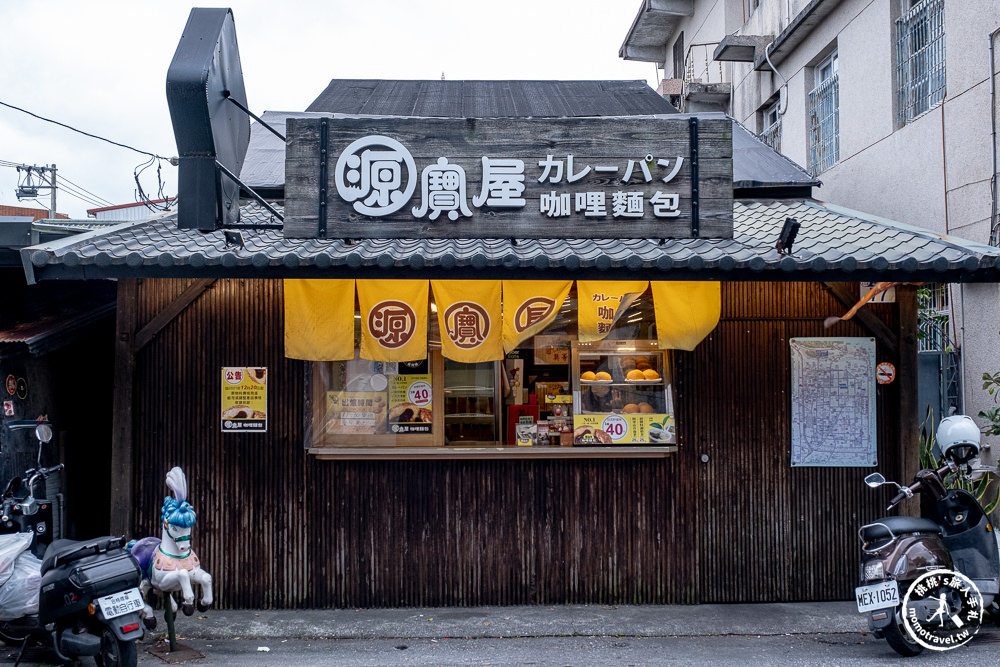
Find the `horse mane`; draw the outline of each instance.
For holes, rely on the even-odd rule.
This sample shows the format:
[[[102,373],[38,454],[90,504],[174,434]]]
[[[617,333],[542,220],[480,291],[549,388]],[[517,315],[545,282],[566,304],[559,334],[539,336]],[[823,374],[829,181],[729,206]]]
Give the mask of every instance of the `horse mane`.
[[[181,468],[175,466],[166,474],[166,483],[173,493],[174,497],[167,496],[164,500],[161,512],[162,522],[187,528],[192,527],[196,521],[196,515],[192,506],[186,501],[187,493],[187,487],[186,476]]]
[[[194,526],[196,522],[196,514],[191,504],[186,501],[178,501],[177,499],[167,496],[164,501],[161,513],[162,522],[187,528]]]

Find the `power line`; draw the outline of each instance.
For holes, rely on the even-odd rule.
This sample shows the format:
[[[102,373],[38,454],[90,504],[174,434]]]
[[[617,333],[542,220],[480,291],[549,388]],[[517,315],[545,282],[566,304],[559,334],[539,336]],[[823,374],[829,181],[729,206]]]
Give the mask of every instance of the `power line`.
[[[170,158],[146,151],[141,150],[128,145],[124,144],[96,135],[80,130],[67,124],[44,117],[27,110],[5,102],[0,101],[0,105],[19,111],[41,120],[52,123],[89,137],[93,138],[155,158],[170,161]]]
[[[66,179],[59,178],[58,190],[64,193],[74,197],[94,207],[101,207],[105,205],[104,203],[83,194],[70,187],[67,187],[63,181]]]
[[[67,178],[61,171],[59,177],[61,182],[68,182],[72,186],[95,199],[96,200],[106,205],[113,205],[111,202],[89,191]]]

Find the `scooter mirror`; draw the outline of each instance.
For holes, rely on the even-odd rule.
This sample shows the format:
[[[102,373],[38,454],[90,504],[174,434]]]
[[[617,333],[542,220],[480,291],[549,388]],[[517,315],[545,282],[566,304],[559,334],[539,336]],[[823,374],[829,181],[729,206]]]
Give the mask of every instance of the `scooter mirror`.
[[[879,473],[872,473],[864,478],[865,483],[872,488],[876,488],[886,483],[885,477]]]
[[[43,443],[47,443],[51,441],[53,437],[53,431],[51,425],[48,423],[41,423],[36,426],[35,432],[38,440]]]

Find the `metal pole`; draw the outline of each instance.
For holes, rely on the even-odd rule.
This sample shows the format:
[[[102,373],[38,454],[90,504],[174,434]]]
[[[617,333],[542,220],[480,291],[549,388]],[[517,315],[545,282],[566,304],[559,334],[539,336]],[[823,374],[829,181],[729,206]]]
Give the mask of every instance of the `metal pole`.
[[[51,188],[50,193],[50,208],[49,215],[50,219],[56,219],[56,165],[52,164],[50,168],[50,184]]]

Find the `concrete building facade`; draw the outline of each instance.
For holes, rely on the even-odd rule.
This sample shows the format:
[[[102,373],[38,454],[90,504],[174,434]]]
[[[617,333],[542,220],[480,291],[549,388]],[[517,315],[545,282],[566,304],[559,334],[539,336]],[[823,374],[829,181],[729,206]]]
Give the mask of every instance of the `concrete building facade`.
[[[664,70],[660,88],[682,111],[723,110],[798,164],[805,166],[823,182],[814,194],[818,199],[984,244],[997,245],[997,58],[995,52],[1000,24],[1000,2],[986,0],[644,0],[620,51],[622,58],[655,62]],[[936,306],[949,315],[949,341],[961,351],[956,371],[962,388],[958,409],[972,415],[994,406],[994,399],[982,389],[982,373],[1000,370],[1000,288],[997,284],[952,285],[937,292]]]

